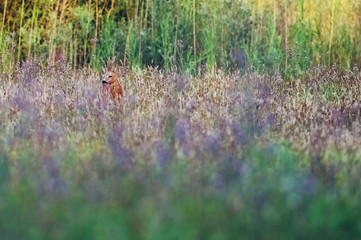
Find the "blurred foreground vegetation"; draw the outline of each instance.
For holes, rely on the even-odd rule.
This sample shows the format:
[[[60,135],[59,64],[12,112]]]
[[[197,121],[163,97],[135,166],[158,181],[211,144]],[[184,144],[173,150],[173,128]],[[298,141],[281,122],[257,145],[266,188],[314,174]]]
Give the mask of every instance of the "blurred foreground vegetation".
[[[304,74],[309,67],[321,64],[331,66],[335,63],[342,69],[351,69],[360,64],[361,2],[354,0],[333,0],[327,1],[297,0],[128,0],[3,0],[0,4],[0,54],[1,58],[0,67],[4,71],[8,71],[14,64],[31,56],[36,56],[44,63],[52,63],[64,57],[73,68],[86,65],[100,68],[107,59],[115,56],[126,64],[134,66],[157,66],[167,69],[191,69],[193,74],[201,64],[211,68],[216,66],[224,70],[246,67],[262,71],[281,73],[288,77],[298,77]]]

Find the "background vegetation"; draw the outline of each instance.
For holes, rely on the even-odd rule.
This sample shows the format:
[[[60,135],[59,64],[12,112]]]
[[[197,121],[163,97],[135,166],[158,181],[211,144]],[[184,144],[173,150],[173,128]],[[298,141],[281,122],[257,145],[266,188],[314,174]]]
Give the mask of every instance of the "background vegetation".
[[[303,75],[309,66],[321,64],[331,66],[334,62],[342,69],[351,69],[361,61],[360,46],[361,33],[360,0],[333,0],[327,1],[297,0],[124,0],[5,0],[0,3],[1,24],[0,43],[1,69],[8,70],[17,62],[31,56],[36,56],[43,62],[52,63],[64,57],[73,68],[86,65],[91,65],[98,68],[103,65],[102,61],[114,56],[130,65],[149,66],[159,66],[163,68],[191,69],[194,73],[200,65],[205,65],[209,68],[216,66],[223,69],[235,69],[235,55],[238,51],[247,56],[246,66],[261,71],[279,72],[292,77]]]

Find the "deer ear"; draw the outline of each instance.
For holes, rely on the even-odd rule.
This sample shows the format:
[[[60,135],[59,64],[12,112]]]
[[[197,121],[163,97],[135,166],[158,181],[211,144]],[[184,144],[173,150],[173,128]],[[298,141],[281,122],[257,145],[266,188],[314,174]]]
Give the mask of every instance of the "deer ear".
[[[115,66],[116,57],[115,56],[111,59],[109,58],[107,62],[107,70],[109,71],[113,71]]]
[[[112,65],[113,65],[111,61],[109,60],[111,59],[108,59],[107,64],[107,71],[111,71],[112,69]]]
[[[116,58],[117,57],[113,56],[112,61],[112,71],[114,71],[116,66],[115,61],[116,63]]]

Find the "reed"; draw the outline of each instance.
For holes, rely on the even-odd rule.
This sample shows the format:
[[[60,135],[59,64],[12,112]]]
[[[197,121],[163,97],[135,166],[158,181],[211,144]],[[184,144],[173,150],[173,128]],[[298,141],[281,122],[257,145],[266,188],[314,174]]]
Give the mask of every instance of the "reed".
[[[26,1],[18,0],[10,2],[6,0],[0,6],[1,20],[1,37],[7,32],[15,34],[18,40],[14,60],[10,65],[14,66],[17,62],[36,55],[42,55],[52,64],[55,60],[55,55],[59,54],[66,58],[73,67],[90,64],[97,68],[101,67],[101,63],[114,56],[140,66],[157,66],[168,69],[174,67],[185,69],[192,68],[205,64],[226,70],[234,66],[231,54],[233,50],[245,49],[247,53],[247,66],[264,72],[279,72],[293,78],[303,75],[309,67],[319,64],[326,64],[330,66],[336,63],[340,69],[351,69],[361,62],[360,48],[361,21],[359,15],[361,3],[355,0],[314,1],[306,0],[276,0],[272,1],[260,0],[245,0],[225,2],[218,0],[131,0],[124,2],[117,0],[58,1],[32,0]],[[306,52],[299,53],[302,46]],[[110,25],[114,32],[109,32]],[[192,54],[192,58],[189,57],[189,50]],[[179,48],[179,41],[183,47]]]

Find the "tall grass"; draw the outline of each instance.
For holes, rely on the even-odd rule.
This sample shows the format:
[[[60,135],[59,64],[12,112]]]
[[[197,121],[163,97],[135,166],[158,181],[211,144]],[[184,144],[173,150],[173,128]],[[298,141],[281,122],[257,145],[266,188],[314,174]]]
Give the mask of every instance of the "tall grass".
[[[4,19],[1,28],[2,32],[13,33],[18,41],[15,54],[2,51],[1,55],[16,54],[15,58],[1,57],[10,60],[13,67],[17,60],[24,60],[27,56],[44,55],[51,62],[63,55],[74,67],[81,65],[91,65],[98,68],[102,66],[101,63],[114,56],[124,61],[128,58],[130,64],[142,66],[157,66],[167,69],[174,67],[185,69],[197,69],[197,66],[205,64],[210,67],[216,66],[225,70],[234,67],[231,54],[233,50],[245,49],[248,57],[247,66],[261,71],[280,72],[292,78],[305,74],[308,67],[320,64],[331,66],[335,63],[342,69],[351,69],[360,62],[360,23],[359,12],[361,5],[359,1],[351,0],[318,1],[302,0],[279,1],[251,0],[228,1],[212,0],[177,0],[165,1],[161,0],[105,1],[87,1],[79,2],[32,0],[26,2],[22,16],[22,0],[6,1],[0,4],[0,19]],[[182,43],[182,49],[177,46]]]

